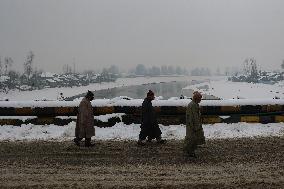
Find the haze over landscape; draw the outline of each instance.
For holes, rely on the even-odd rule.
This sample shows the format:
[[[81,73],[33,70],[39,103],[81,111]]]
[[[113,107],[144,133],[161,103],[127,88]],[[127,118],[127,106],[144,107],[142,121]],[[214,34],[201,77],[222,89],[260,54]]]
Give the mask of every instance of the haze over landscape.
[[[0,0],[0,188],[222,188],[283,188],[284,184],[284,47],[283,0],[61,0]]]
[[[241,67],[245,59],[252,56],[263,69],[279,69],[283,59],[284,41],[283,35],[284,1],[278,0],[240,0],[236,1],[230,0],[201,1],[193,0],[181,0],[177,1],[165,0],[118,0],[98,1],[50,0],[46,1],[32,0],[18,1],[0,0],[0,54],[2,58],[6,56],[12,57],[14,61],[13,67],[21,71],[28,52],[33,51],[35,55],[34,66],[45,71],[60,72],[65,64],[76,65],[76,70],[81,71],[88,69],[98,70],[106,66],[117,65],[121,70],[133,68],[138,64],[143,64],[147,66],[176,65],[190,69],[197,66],[208,67],[212,69],[237,66]]]

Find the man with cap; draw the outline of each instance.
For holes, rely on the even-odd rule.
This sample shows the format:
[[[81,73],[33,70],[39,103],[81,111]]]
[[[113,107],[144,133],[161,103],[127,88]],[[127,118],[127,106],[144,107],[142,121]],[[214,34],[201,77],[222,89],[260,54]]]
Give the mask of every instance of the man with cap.
[[[91,102],[94,98],[94,94],[90,91],[87,92],[87,93],[80,103],[78,109],[76,125],[75,132],[75,139],[73,140],[77,146],[80,146],[80,142],[84,137],[85,139],[85,147],[90,147],[95,145],[91,143],[91,137],[95,135],[94,121],[93,108],[91,104]]]
[[[185,141],[184,150],[189,157],[193,157],[196,158],[195,151],[196,150],[198,145],[206,144],[205,143],[205,139],[204,132],[202,126],[200,109],[199,104],[201,102],[202,96],[198,91],[193,92],[193,96],[192,100],[188,105],[186,112],[186,134]]]
[[[140,125],[141,130],[139,136],[138,145],[145,145],[145,140],[148,136],[148,140],[146,141],[150,142],[153,140],[151,139],[156,139],[158,144],[159,143],[162,144],[166,142],[166,141],[161,139],[161,135],[162,133],[158,125],[155,111],[152,105],[152,103],[151,101],[155,99],[154,94],[150,89],[147,94],[147,96],[144,100],[142,104],[142,110],[141,127]]]

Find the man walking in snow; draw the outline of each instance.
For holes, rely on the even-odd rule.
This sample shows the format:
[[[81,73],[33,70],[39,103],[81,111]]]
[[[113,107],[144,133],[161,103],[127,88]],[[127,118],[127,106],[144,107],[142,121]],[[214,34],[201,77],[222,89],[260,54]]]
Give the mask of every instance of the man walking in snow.
[[[193,92],[193,96],[192,100],[188,105],[186,112],[186,133],[184,150],[189,157],[196,157],[195,152],[196,148],[197,150],[197,145],[205,144],[205,139],[204,132],[202,126],[201,120],[201,116],[199,104],[201,101],[202,95],[197,91]]]
[[[94,121],[93,108],[91,104],[91,102],[94,98],[94,94],[90,91],[88,91],[86,95],[82,100],[80,103],[78,110],[76,125],[75,132],[75,137],[77,137],[73,140],[77,146],[80,146],[80,142],[84,137],[85,139],[85,147],[90,147],[94,145],[94,144],[91,143],[91,137],[95,135]]]
[[[152,103],[151,101],[155,99],[154,94],[150,89],[147,94],[147,96],[144,100],[142,104],[142,117],[141,122],[142,122],[140,127],[141,129],[139,136],[138,145],[145,145],[145,140],[148,136],[148,140],[146,141],[151,142],[153,138],[157,140],[157,143],[165,143],[166,141],[161,139],[161,135],[162,133],[158,125],[156,116],[155,111],[152,105]]]

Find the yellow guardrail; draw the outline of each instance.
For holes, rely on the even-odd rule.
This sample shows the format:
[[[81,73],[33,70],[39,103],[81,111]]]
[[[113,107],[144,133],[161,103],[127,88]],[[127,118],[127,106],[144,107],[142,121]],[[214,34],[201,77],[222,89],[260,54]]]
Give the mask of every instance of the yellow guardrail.
[[[233,104],[229,101],[223,100],[215,100],[206,102],[201,105],[202,122],[210,124],[217,123],[234,123],[238,122],[261,123],[284,122],[284,101],[282,100],[268,101],[257,104],[258,101],[254,102],[241,100],[235,100]],[[76,119],[61,120],[61,118],[55,118],[58,116],[76,116],[78,106],[78,102],[34,102],[30,103],[20,102],[0,102],[0,125],[4,125],[9,124],[14,125],[26,123],[43,124],[49,124],[54,123],[63,125]],[[142,101],[130,101],[116,102],[115,103],[107,101],[100,104],[92,103],[94,116],[117,113],[125,113],[121,120],[115,120],[127,123],[140,123],[141,107]],[[174,101],[160,100],[153,103],[155,111],[158,117],[158,122],[165,125],[172,124],[185,124],[185,119],[186,107],[190,100],[178,100]],[[17,119],[17,116],[36,116],[37,118],[21,121],[21,119]],[[110,126],[116,122],[112,120],[106,123],[98,121],[96,123],[106,126]],[[15,118],[6,118],[6,116],[15,116]]]

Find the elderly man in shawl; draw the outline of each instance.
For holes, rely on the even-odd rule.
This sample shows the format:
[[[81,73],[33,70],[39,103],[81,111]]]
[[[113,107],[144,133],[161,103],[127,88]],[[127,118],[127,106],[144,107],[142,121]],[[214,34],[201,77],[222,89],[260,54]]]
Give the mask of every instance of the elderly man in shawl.
[[[202,126],[200,109],[199,104],[201,102],[202,96],[198,91],[193,92],[193,96],[192,100],[188,105],[186,112],[186,133],[184,150],[189,157],[193,157],[196,158],[195,150],[196,150],[198,145],[206,144],[205,143],[205,139],[204,132]]]
[[[73,140],[77,146],[80,146],[80,142],[84,137],[85,139],[85,147],[90,147],[95,145],[91,143],[91,137],[95,135],[94,121],[93,108],[91,104],[91,102],[94,98],[94,94],[90,91],[88,91],[86,95],[82,100],[79,105],[77,117],[75,132],[75,137],[77,137]]]

